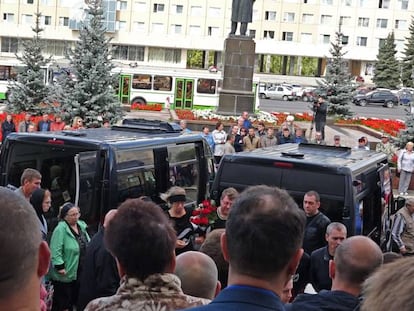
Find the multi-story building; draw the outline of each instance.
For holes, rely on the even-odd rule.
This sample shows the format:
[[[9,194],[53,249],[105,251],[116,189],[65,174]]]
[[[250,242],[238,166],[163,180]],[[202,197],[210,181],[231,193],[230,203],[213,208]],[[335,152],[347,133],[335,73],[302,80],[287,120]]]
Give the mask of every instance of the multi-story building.
[[[257,71],[269,71],[271,62],[276,60],[280,62],[280,73],[290,75],[303,75],[301,62],[311,59],[316,63],[315,76],[323,74],[326,59],[329,55],[330,42],[334,40],[336,32],[340,29],[343,34],[342,41],[350,70],[354,74],[370,77],[379,47],[390,32],[394,31],[398,53],[396,57],[401,57],[414,9],[414,0],[256,0],[254,4],[253,21],[248,27],[248,34],[256,41]],[[232,0],[105,0],[105,23],[114,48],[113,59],[120,64],[139,64],[186,68],[188,56],[196,50],[203,55],[202,65],[206,68],[213,63],[220,66],[220,57],[225,39],[230,31],[230,21]],[[20,52],[22,48],[21,42],[33,36],[31,29],[34,23],[37,6],[42,14],[41,23],[44,30],[42,37],[45,43],[44,52],[55,56],[56,60],[63,59],[65,47],[70,46],[78,37],[79,22],[85,15],[83,11],[85,5],[83,0],[0,0],[0,34],[1,40],[0,59],[13,58],[16,52]]]

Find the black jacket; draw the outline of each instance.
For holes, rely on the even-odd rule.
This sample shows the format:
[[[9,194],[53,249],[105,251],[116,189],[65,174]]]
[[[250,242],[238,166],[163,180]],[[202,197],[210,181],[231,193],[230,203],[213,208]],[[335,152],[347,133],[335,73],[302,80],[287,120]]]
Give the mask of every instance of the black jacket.
[[[2,136],[2,141],[4,141],[7,136],[8,135],[13,132],[17,132],[16,131],[15,125],[13,121],[10,122],[4,121],[1,126]]]
[[[316,104],[314,107],[315,115],[315,123],[324,122],[326,122],[326,119],[328,106],[326,102],[321,102],[319,108]]]
[[[301,294],[290,304],[285,305],[286,311],[350,311],[357,310],[360,303],[360,299],[348,293],[341,291],[329,291],[323,290],[317,294]]]
[[[312,285],[316,291],[324,290],[330,290],[332,286],[332,280],[329,275],[329,261],[334,258],[329,254],[328,250],[328,246],[326,246],[316,250],[312,252],[310,259],[310,280]]]
[[[118,288],[120,281],[115,259],[113,257],[107,250],[104,245],[104,230],[102,227],[93,237],[87,247],[80,279],[80,285],[78,303],[78,309],[83,310],[90,301],[96,298],[110,296],[114,294]]]
[[[326,233],[326,229],[330,222],[329,218],[320,212],[313,217],[307,217],[307,223],[306,225],[303,246],[304,251],[310,254],[315,250],[322,247],[326,245],[325,235]]]

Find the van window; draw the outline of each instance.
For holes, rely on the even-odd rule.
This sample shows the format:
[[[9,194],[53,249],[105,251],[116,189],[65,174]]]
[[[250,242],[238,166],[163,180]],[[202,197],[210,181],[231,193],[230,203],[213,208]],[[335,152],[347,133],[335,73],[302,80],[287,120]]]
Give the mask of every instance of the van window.
[[[144,195],[154,198],[158,196],[156,189],[154,162],[154,158],[152,149],[142,150],[119,150],[115,152],[117,164],[117,173],[118,181],[117,179],[118,191],[118,202],[120,203],[124,201],[128,198],[137,198]]]
[[[169,170],[170,174],[169,179],[171,186],[178,186],[183,187],[186,191],[188,200],[196,202],[197,200],[197,186],[199,182],[199,166],[197,162],[195,143],[181,145],[171,146],[168,147]]]
[[[345,176],[334,174],[330,172],[307,171],[298,169],[282,169],[270,166],[258,165],[253,165],[245,163],[229,162],[225,162],[226,169],[221,170],[220,180],[220,184],[224,186],[232,186],[236,187],[239,185],[243,188],[250,185],[257,185],[264,184],[272,186],[276,186],[290,191],[305,192],[312,190],[334,196],[343,197],[345,189]]]

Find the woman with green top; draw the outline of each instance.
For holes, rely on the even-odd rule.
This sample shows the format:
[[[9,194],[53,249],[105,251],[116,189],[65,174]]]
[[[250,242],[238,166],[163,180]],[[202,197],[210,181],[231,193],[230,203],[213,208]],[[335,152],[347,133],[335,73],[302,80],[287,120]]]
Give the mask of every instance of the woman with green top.
[[[59,217],[60,221],[53,232],[50,245],[52,256],[52,267],[50,273],[50,277],[54,286],[53,305],[51,310],[55,311],[72,310],[73,306],[76,305],[79,287],[78,277],[81,271],[83,259],[86,251],[86,247],[90,239],[86,230],[87,224],[79,219],[80,215],[79,207],[69,202],[63,205],[60,209]]]

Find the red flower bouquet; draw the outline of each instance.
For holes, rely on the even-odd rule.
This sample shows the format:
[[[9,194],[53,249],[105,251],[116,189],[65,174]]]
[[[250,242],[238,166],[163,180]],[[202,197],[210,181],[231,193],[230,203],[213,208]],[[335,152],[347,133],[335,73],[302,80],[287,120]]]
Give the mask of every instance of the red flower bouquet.
[[[203,226],[207,226],[214,223],[217,218],[217,214],[216,211],[217,209],[214,201],[206,200],[205,200],[200,204],[199,204],[197,208],[195,208],[190,219],[191,222],[196,225]]]

